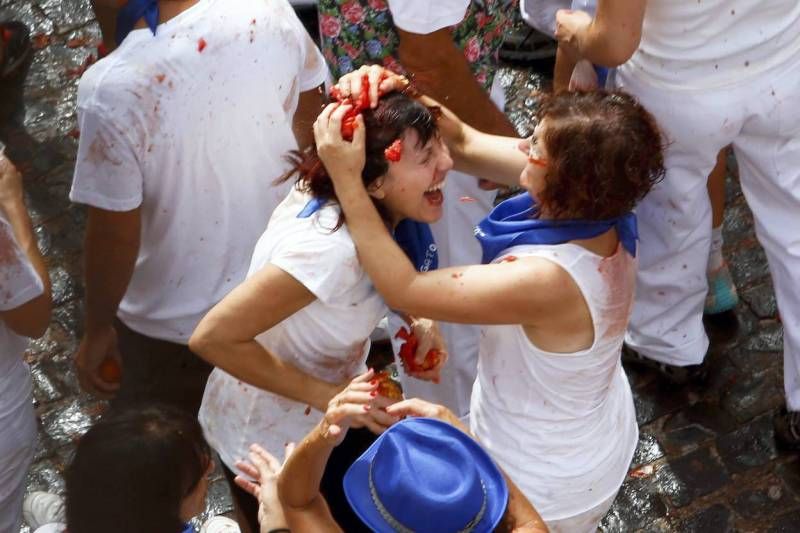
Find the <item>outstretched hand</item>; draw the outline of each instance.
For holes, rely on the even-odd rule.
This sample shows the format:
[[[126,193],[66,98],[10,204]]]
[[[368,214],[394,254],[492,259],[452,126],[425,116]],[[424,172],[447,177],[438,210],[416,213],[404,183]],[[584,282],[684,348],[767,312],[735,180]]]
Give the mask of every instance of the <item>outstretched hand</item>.
[[[259,503],[258,520],[264,531],[264,524],[270,524],[285,527],[286,523],[282,506],[278,497],[277,482],[280,472],[294,449],[294,443],[288,443],[285,448],[283,464],[276,458],[259,445],[254,443],[250,447],[249,462],[241,461],[236,461],[236,467],[253,481],[241,475],[237,475],[234,480],[237,485],[257,499]]]

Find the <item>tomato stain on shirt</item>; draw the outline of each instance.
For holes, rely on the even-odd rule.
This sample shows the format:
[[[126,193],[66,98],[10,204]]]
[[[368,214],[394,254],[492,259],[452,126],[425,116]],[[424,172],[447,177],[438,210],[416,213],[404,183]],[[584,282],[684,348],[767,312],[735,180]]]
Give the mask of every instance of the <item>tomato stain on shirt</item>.
[[[197,49],[201,54],[206,47],[207,43],[205,39],[201,37],[198,41]]]

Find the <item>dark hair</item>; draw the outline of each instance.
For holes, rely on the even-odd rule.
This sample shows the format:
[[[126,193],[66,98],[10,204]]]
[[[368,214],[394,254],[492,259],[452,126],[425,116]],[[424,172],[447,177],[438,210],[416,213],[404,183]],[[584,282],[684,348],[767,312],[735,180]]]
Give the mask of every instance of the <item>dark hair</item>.
[[[617,217],[631,210],[664,175],[664,143],[655,119],[631,95],[618,91],[563,92],[544,96],[536,113],[538,121],[547,120],[543,141],[548,163],[544,189],[538,195],[538,200],[554,217],[599,220]]]
[[[381,97],[375,109],[368,108],[362,111],[366,132],[365,144],[366,160],[362,178],[365,188],[388,171],[388,163],[384,151],[409,128],[417,133],[419,145],[423,146],[438,135],[437,120],[440,114],[439,108],[426,106],[411,97],[399,92],[394,92]],[[291,170],[277,180],[277,184],[296,177],[296,186],[301,190],[309,193],[315,197],[336,200],[333,184],[317,153],[316,146],[312,145],[303,152],[293,151],[286,157],[292,165]],[[345,221],[342,214],[335,230]]]
[[[211,453],[196,419],[174,407],[153,405],[109,412],[80,439],[74,459],[66,472],[66,503],[67,523],[70,533],[178,533],[184,528],[179,513],[182,500],[191,493],[204,474],[211,459]]]

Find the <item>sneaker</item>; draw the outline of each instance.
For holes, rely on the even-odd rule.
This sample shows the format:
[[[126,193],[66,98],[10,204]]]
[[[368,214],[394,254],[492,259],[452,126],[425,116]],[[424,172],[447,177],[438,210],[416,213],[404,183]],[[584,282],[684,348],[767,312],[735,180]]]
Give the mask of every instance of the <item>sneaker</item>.
[[[775,432],[776,441],[782,448],[793,450],[800,450],[800,411],[789,411],[784,407],[774,415],[773,423]]]
[[[707,274],[709,290],[706,297],[704,309],[704,314],[709,315],[717,314],[733,310],[739,302],[738,294],[729,269],[727,263],[723,263],[721,267]]]
[[[27,524],[34,530],[47,524],[56,523],[66,523],[65,503],[63,498],[55,494],[39,491],[35,491],[26,496],[23,503],[23,516]]]
[[[202,526],[199,533],[240,533],[240,528],[237,522],[229,518],[222,516],[215,516],[206,521]]]
[[[708,370],[705,362],[694,365],[680,366],[667,364],[648,358],[626,345],[623,345],[621,357],[623,363],[636,364],[656,370],[667,382],[673,385],[684,385],[691,382],[700,383],[704,382],[708,376]]]

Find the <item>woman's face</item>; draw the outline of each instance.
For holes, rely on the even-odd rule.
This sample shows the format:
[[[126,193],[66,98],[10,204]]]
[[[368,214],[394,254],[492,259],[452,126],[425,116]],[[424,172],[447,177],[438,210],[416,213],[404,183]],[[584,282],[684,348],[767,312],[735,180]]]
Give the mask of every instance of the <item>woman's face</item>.
[[[376,181],[370,188],[370,194],[381,203],[388,212],[392,226],[406,218],[422,222],[431,223],[440,219],[443,211],[443,189],[447,172],[454,166],[447,148],[440,138],[434,137],[426,144],[420,146],[417,131],[408,128],[402,137],[402,152],[399,161],[389,163],[389,168],[385,176]]]
[[[527,139],[521,140],[518,146],[520,151],[527,155],[528,161],[520,176],[520,185],[524,188],[535,198],[545,188],[545,176],[547,172],[548,160],[548,155],[543,143],[546,120],[542,120],[535,128],[532,136]]]

